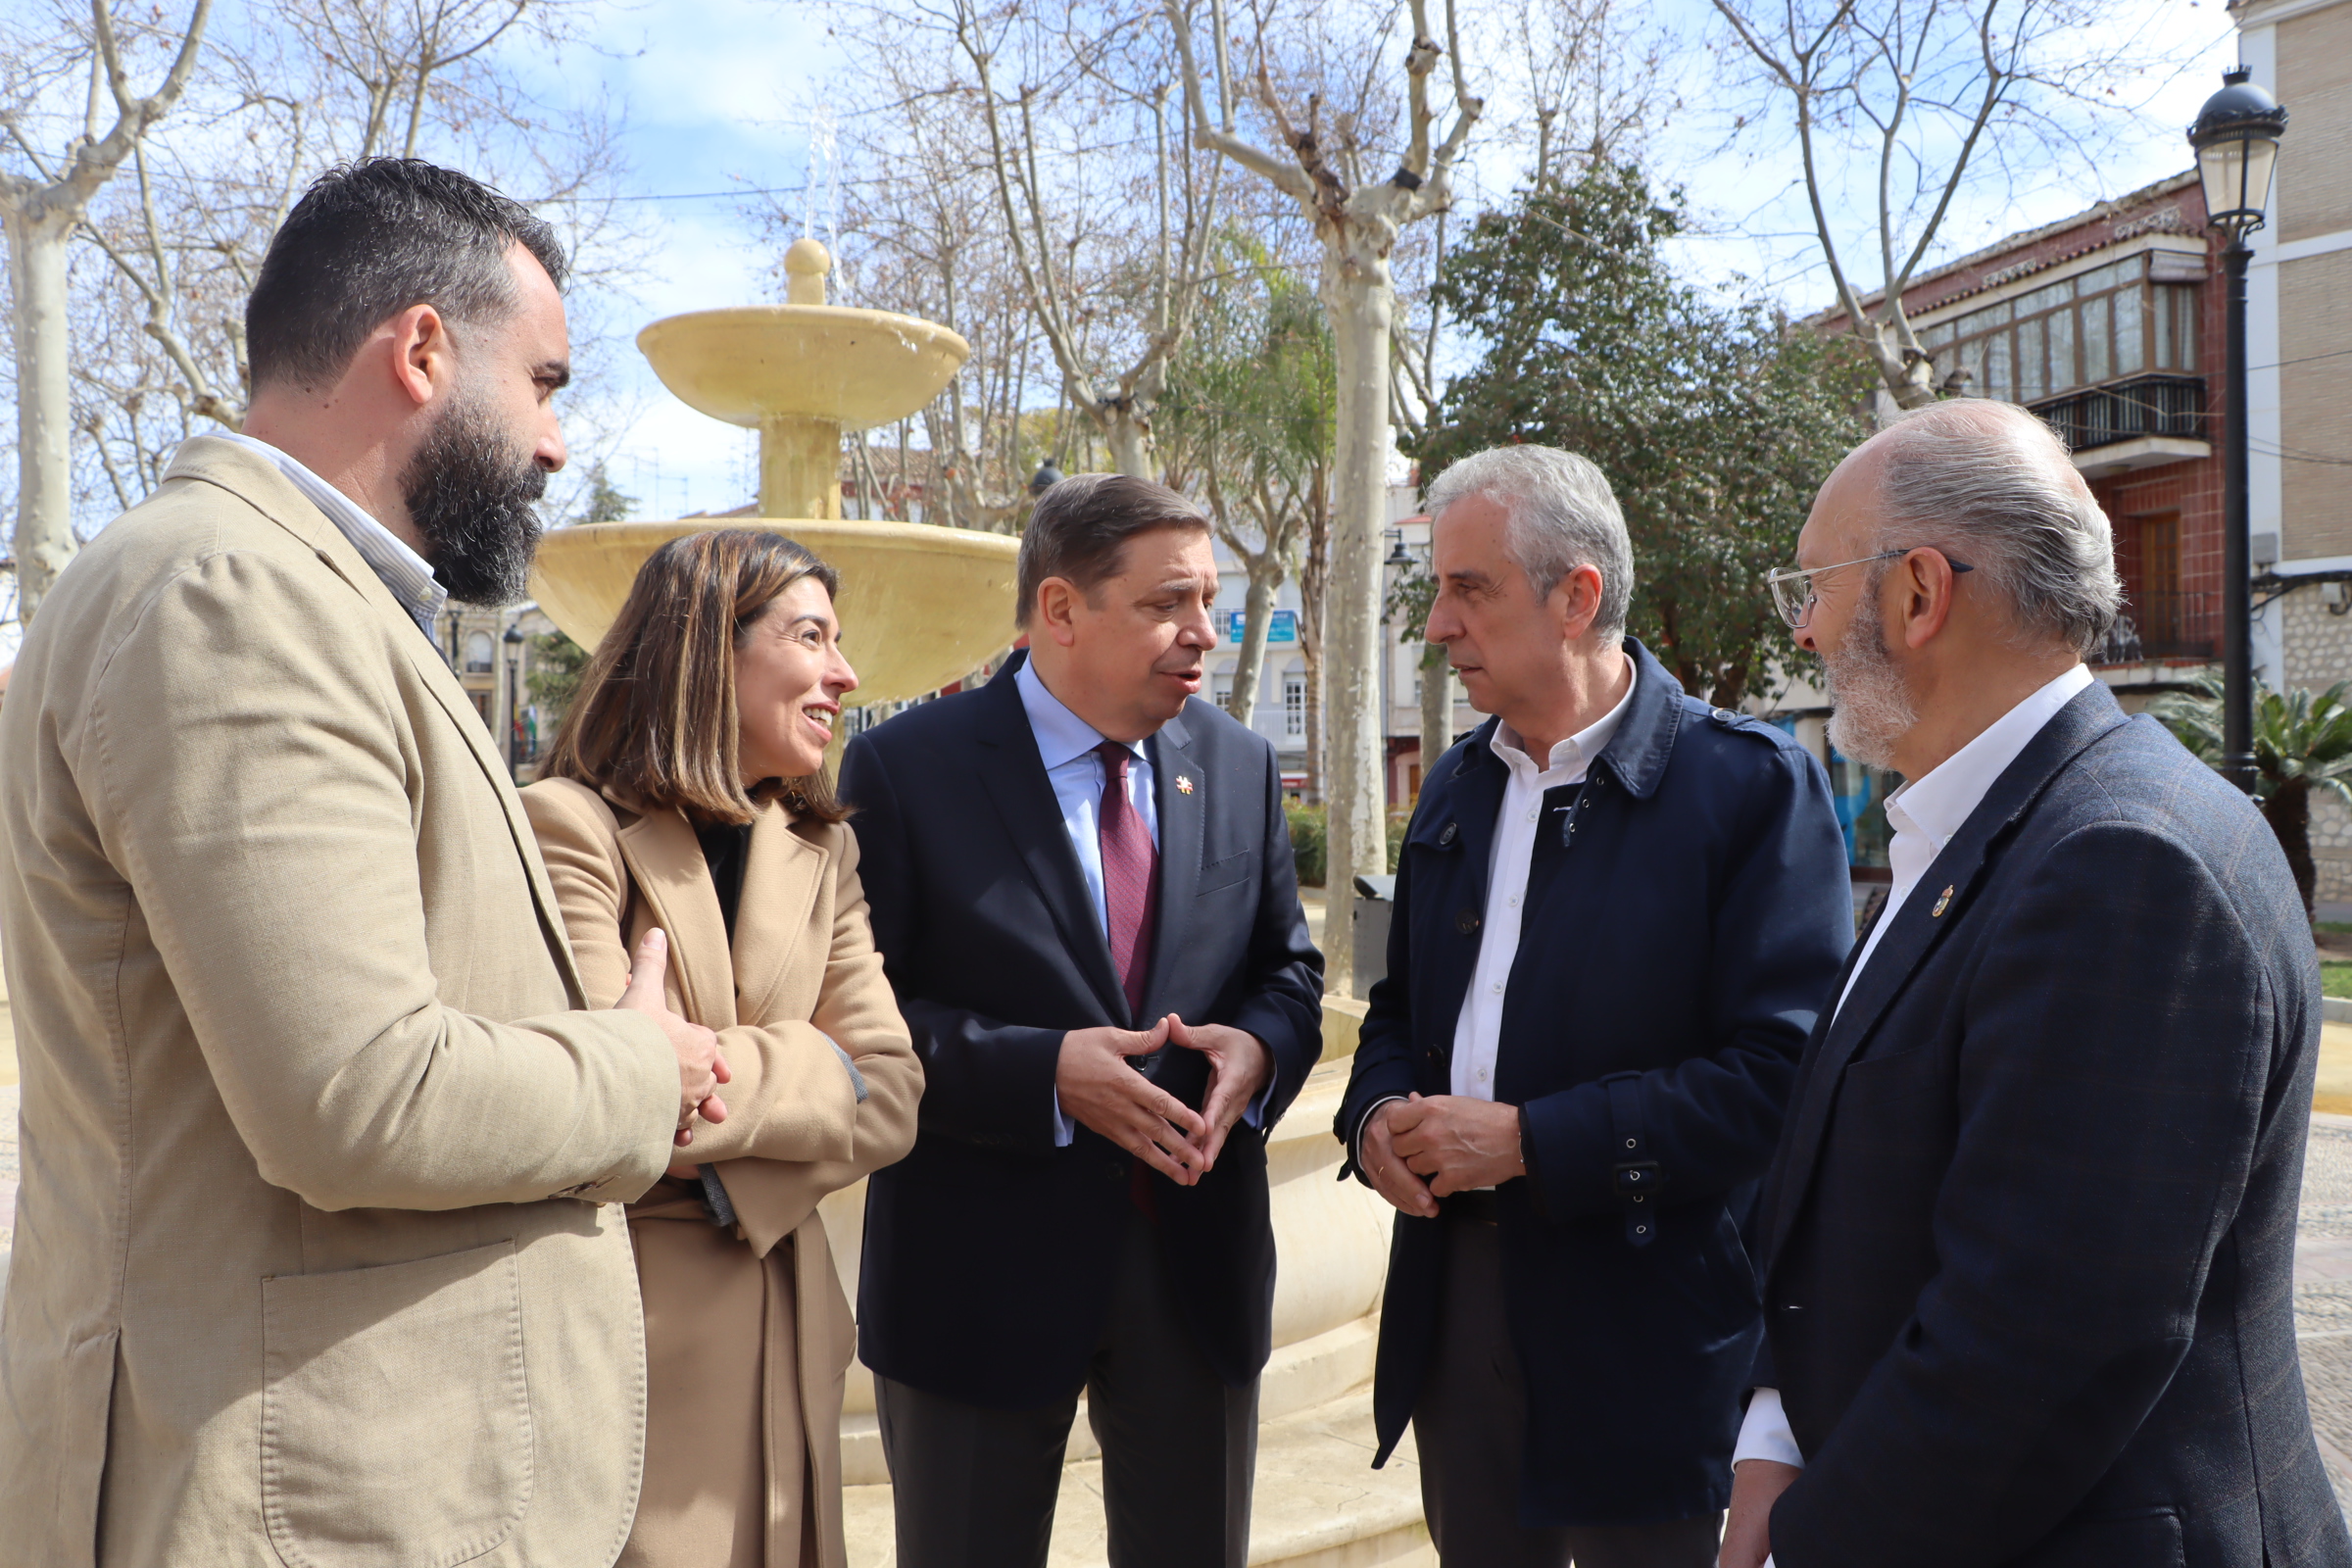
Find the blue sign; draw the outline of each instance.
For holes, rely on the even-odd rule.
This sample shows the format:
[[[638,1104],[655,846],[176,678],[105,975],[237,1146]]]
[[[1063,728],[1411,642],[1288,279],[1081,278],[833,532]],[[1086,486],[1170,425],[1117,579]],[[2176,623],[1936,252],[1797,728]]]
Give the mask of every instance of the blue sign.
[[[1298,640],[1297,612],[1286,609],[1271,612],[1266,637],[1267,644],[1296,644]],[[1246,611],[1231,611],[1229,614],[1228,642],[1238,645],[1243,642],[1246,634]]]

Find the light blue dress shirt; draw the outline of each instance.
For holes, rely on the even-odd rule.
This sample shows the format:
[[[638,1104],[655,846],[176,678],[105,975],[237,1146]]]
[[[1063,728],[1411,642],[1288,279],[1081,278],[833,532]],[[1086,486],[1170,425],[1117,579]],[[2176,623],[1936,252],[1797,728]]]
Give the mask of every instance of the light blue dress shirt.
[[[1107,909],[1100,844],[1100,811],[1106,781],[1104,762],[1098,750],[1106,739],[1051,693],[1025,659],[1014,677],[1067,833],[1078,858],[1098,920],[1108,939]],[[1153,771],[1145,746],[1131,742],[1126,792],[1157,850],[1159,840]]]
[[[1098,750],[1106,738],[1070,710],[1049,690],[1025,658],[1013,676],[1059,810],[1107,943],[1108,924],[1100,841],[1100,811],[1106,781],[1104,762]],[[1158,850],[1159,838],[1153,767],[1143,743],[1127,743],[1132,758],[1127,776],[1127,795]],[[1271,1077],[1243,1113],[1252,1127],[1262,1126],[1264,1105],[1272,1088]],[[1062,1111],[1055,1094],[1056,1147],[1066,1147],[1074,1140],[1075,1122]]]
[[[318,508],[361,556],[430,641],[435,620],[449,599],[448,591],[435,578],[432,566],[351,499],[288,454],[270,444],[240,433],[220,431],[214,437],[236,443],[270,461],[308,501]]]

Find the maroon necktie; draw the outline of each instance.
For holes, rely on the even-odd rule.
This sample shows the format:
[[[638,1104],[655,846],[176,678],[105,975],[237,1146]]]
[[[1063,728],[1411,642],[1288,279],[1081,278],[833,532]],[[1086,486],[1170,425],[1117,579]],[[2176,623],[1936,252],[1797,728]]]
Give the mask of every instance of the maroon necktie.
[[[1100,844],[1110,954],[1129,1004],[1131,1020],[1138,1021],[1149,965],[1156,888],[1157,855],[1143,819],[1128,797],[1126,782],[1132,755],[1126,746],[1105,740],[1098,749],[1104,761],[1105,783],[1099,822]]]

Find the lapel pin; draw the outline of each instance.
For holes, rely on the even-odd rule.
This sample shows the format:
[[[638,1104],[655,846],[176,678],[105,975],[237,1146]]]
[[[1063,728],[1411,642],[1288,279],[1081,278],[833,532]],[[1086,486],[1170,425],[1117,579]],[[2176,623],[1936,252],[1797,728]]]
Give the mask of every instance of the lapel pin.
[[[1178,774],[1175,781],[1177,789],[1180,794],[1188,796],[1194,793],[1195,786],[1193,780],[1188,775]]]
[[[1942,891],[1931,911],[1931,918],[1938,918],[1946,910],[1954,895],[1954,886],[1948,886]]]

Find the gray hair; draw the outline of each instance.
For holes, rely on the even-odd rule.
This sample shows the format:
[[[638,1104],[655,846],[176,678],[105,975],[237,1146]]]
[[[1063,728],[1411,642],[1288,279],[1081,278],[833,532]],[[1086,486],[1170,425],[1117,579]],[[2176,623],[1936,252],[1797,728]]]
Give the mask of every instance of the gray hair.
[[[1508,518],[1507,549],[1539,598],[1546,595],[1570,572],[1587,564],[1597,568],[1601,577],[1600,599],[1592,629],[1608,639],[1623,635],[1630,606],[1634,567],[1630,540],[1621,510],[1605,476],[1593,463],[1575,453],[1535,445],[1511,445],[1480,452],[1450,465],[1428,489],[1427,508],[1434,522],[1451,504],[1472,496],[1487,496],[1502,506]]]
[[[1906,416],[1875,439],[1886,443],[1880,479],[1885,517],[1879,542],[1884,549],[1949,542],[2007,604],[2021,632],[2052,636],[2085,657],[2100,645],[2118,618],[2123,590],[2114,565],[2112,527],[2050,426],[2022,408],[1989,400],[1972,399],[1935,404]]]

